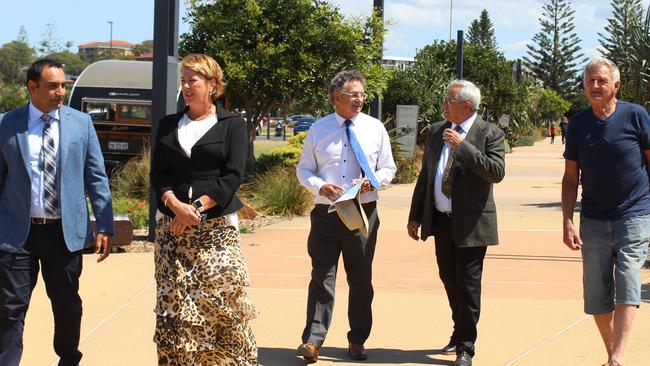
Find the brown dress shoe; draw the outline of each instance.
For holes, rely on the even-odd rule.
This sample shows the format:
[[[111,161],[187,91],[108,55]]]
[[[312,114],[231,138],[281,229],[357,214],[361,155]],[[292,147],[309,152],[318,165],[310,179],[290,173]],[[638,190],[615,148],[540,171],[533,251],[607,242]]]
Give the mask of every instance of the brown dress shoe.
[[[306,343],[302,344],[297,348],[296,355],[304,358],[307,362],[312,363],[317,362],[319,354],[318,350],[318,346],[311,342]]]
[[[354,360],[366,360],[368,356],[366,351],[363,345],[358,343],[350,342],[349,345],[349,353],[350,357]]]

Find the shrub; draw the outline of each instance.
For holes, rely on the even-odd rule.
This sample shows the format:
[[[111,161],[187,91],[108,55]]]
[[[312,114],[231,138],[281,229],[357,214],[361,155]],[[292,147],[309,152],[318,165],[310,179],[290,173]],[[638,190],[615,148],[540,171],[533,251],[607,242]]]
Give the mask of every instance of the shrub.
[[[254,207],[269,214],[273,214],[285,216],[301,215],[305,213],[312,207],[313,201],[312,195],[299,183],[297,178],[293,169],[279,167],[275,167],[263,173],[256,175],[250,188],[254,194],[252,201]]]
[[[532,135],[528,135],[524,136],[519,136],[517,140],[517,145],[515,146],[533,146],[536,140],[537,140],[536,136]]]
[[[141,199],[119,196],[113,196],[113,212],[127,214],[131,219],[135,229],[143,229],[148,227],[149,209],[148,201],[145,199]]]
[[[274,149],[268,153],[261,154],[256,160],[255,168],[258,175],[261,175],[277,167],[286,168],[293,168],[298,164],[304,143],[306,132],[302,132],[294,136],[293,136],[288,139],[288,144]]]
[[[417,178],[419,174],[418,170],[414,163],[413,159],[405,158],[399,155],[395,155],[394,158],[396,165],[397,169],[392,184],[405,184],[414,182]]]
[[[120,169],[115,172],[111,178],[111,187],[114,196],[133,198],[148,200],[150,185],[149,187],[150,155],[150,148],[145,146],[141,155],[133,158],[126,162]]]

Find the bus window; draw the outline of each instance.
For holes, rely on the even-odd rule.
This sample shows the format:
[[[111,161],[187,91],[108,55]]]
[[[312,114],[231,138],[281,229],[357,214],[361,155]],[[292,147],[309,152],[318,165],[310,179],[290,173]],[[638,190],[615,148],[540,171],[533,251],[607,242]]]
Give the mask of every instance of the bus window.
[[[113,103],[87,102],[84,102],[82,111],[89,114],[93,121],[97,121],[99,122],[104,121],[108,121],[110,122],[115,121],[115,115],[116,105]]]
[[[119,120],[129,120],[136,123],[148,123],[151,118],[151,105],[139,105],[123,104],[119,104]]]

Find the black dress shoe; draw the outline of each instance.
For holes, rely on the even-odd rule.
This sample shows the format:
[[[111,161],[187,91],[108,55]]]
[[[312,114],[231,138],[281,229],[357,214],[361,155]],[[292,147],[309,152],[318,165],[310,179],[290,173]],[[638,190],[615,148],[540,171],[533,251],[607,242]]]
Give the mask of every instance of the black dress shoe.
[[[446,355],[452,355],[456,354],[456,342],[454,339],[450,339],[450,342],[440,350],[441,354]]]
[[[354,360],[366,360],[368,357],[367,352],[362,344],[351,342],[349,344],[349,353],[350,357]]]
[[[471,366],[472,364],[472,356],[468,355],[470,354],[464,351],[461,351],[457,356],[454,366]]]

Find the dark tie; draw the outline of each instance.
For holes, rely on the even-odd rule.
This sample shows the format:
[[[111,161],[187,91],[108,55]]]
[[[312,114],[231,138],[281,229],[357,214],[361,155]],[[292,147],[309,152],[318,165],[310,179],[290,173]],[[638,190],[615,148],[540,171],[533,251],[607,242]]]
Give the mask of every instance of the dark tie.
[[[453,167],[455,161],[453,157],[453,149],[449,154],[448,160],[445,166],[445,168],[443,173],[441,191],[447,198],[451,198],[451,192],[453,180]],[[458,124],[454,129],[458,133],[462,134],[463,130]]]
[[[350,128],[351,123],[352,125],[352,120],[345,120],[346,130],[346,135],[356,157],[360,167],[363,173],[369,180],[371,184],[375,189],[379,189],[380,185],[370,168],[366,159],[366,157],[358,141],[354,132]]]
[[[41,165],[43,172],[44,188],[43,192],[45,213],[51,217],[57,215],[58,207],[58,201],[56,191],[56,154],[54,142],[53,132],[51,128],[51,119],[49,114],[43,114],[40,118],[44,121],[43,138],[43,143],[41,151]]]

